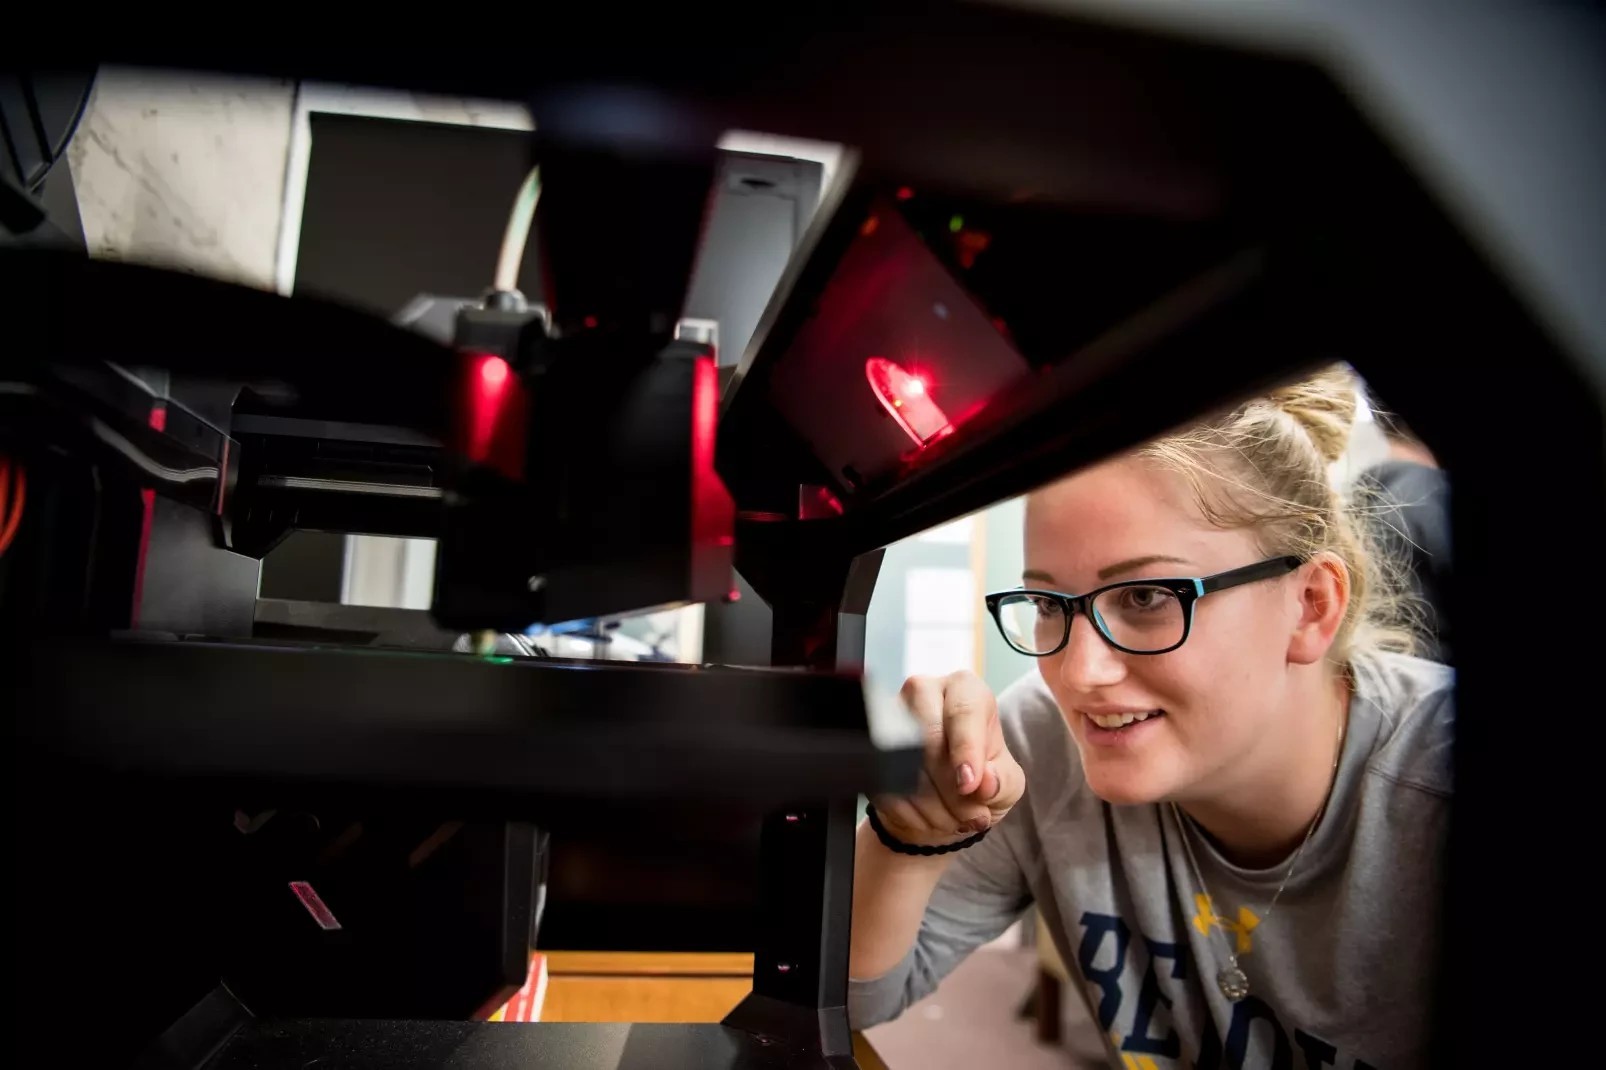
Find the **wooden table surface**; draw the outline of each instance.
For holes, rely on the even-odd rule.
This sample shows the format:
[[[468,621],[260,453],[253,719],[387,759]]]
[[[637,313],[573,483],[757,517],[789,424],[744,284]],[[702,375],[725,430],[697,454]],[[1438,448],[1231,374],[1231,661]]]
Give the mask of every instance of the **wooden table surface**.
[[[754,956],[744,953],[546,951],[548,982],[540,1020],[550,1022],[718,1022],[750,992]],[[885,1064],[861,1034],[854,1034],[854,1054],[862,1070],[887,1070]]]

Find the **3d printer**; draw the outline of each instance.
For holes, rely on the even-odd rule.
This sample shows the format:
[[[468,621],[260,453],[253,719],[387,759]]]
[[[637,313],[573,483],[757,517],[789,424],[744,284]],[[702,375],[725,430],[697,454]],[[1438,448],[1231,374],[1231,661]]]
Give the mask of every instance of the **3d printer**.
[[[4,684],[14,727],[14,845],[30,872],[15,906],[16,1021],[41,1021],[110,943],[161,964],[72,1046],[85,1061],[216,1067],[298,1065],[812,1066],[851,1064],[844,1000],[855,793],[895,787],[915,772],[914,742],[866,704],[853,670],[879,546],[1011,494],[1309,365],[1345,357],[1396,403],[1452,466],[1505,486],[1510,457],[1467,414],[1500,405],[1549,415],[1532,433],[1567,469],[1523,469],[1522,482],[1569,531],[1597,531],[1602,509],[1600,235],[1552,224],[1601,180],[1601,77],[1577,62],[1601,28],[1431,26],[1357,9],[1332,18],[1150,3],[1123,11],[1092,3],[1057,12],[970,5],[816,14],[724,68],[581,44],[515,82],[483,56],[428,72],[368,58],[363,79],[527,98],[537,118],[546,316],[501,293],[463,315],[449,348],[337,307],[44,249],[0,252],[13,317],[0,392],[8,507],[0,520]],[[753,995],[721,1025],[507,1029],[443,1019],[448,1001],[466,1018],[518,978],[528,948],[539,839],[523,818],[555,831],[602,810],[714,794],[766,815]],[[433,614],[446,629],[498,629],[727,594],[733,566],[771,608],[771,663],[813,670],[616,666],[386,652],[252,638],[253,561],[294,528],[436,534],[441,548]],[[834,137],[855,146],[724,392],[702,344],[675,336],[721,128],[737,126]],[[1494,857],[1475,831],[1510,800],[1493,765],[1537,756],[1490,727],[1545,637],[1483,629],[1473,598],[1504,560],[1549,556],[1546,534],[1477,485],[1457,483],[1461,775],[1442,1005],[1447,1065],[1466,1065],[1454,1024],[1495,1004],[1463,968],[1522,958],[1478,939],[1478,908],[1462,899]],[[459,935],[415,960],[451,964],[452,993],[401,982],[354,1001],[352,980],[408,976],[414,959],[346,955],[303,896],[303,931],[252,928],[258,903],[235,890],[284,883],[284,859],[334,850],[360,815],[384,813],[388,839],[413,851],[445,815],[483,822],[434,885],[374,924],[426,929],[397,917],[415,909]],[[1495,149],[1523,111],[1462,108],[1460,69],[1478,55],[1546,103],[1521,169]],[[571,456],[551,449],[582,423],[604,448]],[[1565,625],[1574,642],[1601,635],[1599,615]],[[295,827],[326,813],[351,817],[337,829]],[[1495,361],[1520,361],[1521,376],[1492,379]],[[307,963],[344,963],[326,978],[305,976]],[[471,883],[484,899],[442,908]]]

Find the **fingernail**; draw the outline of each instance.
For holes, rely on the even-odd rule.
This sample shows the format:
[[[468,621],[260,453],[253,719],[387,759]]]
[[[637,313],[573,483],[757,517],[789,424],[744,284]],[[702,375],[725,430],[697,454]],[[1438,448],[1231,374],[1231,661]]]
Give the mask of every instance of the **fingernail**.
[[[962,793],[967,793],[971,790],[974,777],[974,772],[970,764],[966,763],[960,765],[957,770],[957,778],[958,790]]]

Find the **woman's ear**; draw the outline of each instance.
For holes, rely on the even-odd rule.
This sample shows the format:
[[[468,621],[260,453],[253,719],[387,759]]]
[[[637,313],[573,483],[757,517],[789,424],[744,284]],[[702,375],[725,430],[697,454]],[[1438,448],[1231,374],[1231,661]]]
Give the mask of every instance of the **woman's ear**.
[[[1312,664],[1326,657],[1344,620],[1351,594],[1348,568],[1335,554],[1324,552],[1316,555],[1294,574],[1295,592],[1299,600],[1299,613],[1290,637],[1288,657],[1291,662],[1299,664]]]

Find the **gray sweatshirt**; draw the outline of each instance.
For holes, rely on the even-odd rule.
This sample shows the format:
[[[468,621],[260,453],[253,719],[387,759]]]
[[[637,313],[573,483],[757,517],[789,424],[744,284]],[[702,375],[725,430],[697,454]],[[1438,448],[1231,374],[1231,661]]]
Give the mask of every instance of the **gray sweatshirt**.
[[[1027,796],[983,842],[959,854],[935,890],[912,951],[886,975],[850,983],[849,1016],[856,1029],[889,1019],[932,990],[971,950],[999,935],[1034,901],[1068,966],[1080,977],[1090,1012],[1107,1043],[1109,1065],[1130,1070],[1309,1067],[1396,1070],[1423,1065],[1429,1057],[1429,1007],[1436,956],[1443,852],[1451,803],[1452,670],[1398,654],[1359,658],[1348,729],[1331,802],[1269,919],[1265,913],[1286,865],[1252,871],[1230,864],[1190,822],[1180,828],[1169,806],[1109,806],[1086,787],[1074,742],[1048,690],[1035,672],[998,697],[1007,742],[1027,775]],[[1231,941],[1250,981],[1250,995],[1234,1004],[1215,983]],[[1184,851],[1186,835],[1211,896],[1204,896]]]

